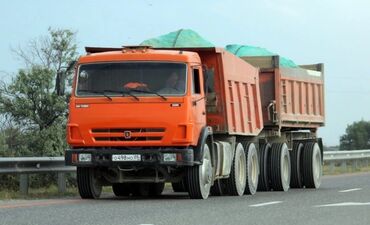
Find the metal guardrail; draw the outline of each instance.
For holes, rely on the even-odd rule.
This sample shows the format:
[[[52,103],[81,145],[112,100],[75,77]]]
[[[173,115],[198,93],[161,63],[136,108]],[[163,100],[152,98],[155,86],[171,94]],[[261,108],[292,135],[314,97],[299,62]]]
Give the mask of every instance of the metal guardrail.
[[[329,165],[329,170],[332,174],[335,170],[336,165],[341,167],[341,172],[347,172],[348,170],[348,165],[351,164],[352,166],[352,170],[354,171],[361,167],[367,167],[369,166],[370,156],[370,150],[353,150],[349,151],[328,151],[324,152],[324,163]]]
[[[20,191],[23,195],[28,193],[29,180],[28,175],[38,173],[45,173],[56,172],[58,177],[58,190],[62,193],[66,191],[65,173],[76,171],[76,167],[70,166],[65,166],[64,157],[0,157],[0,174],[19,174],[20,184]],[[357,168],[362,164],[368,166],[370,158],[370,150],[353,150],[351,151],[328,151],[324,152],[324,163],[329,163],[329,171],[334,171],[336,165],[340,164],[343,172],[347,171],[347,163],[352,162],[352,168]]]
[[[352,151],[328,151],[324,152],[324,161],[329,161],[348,160],[359,159],[370,158],[370,150],[354,150]]]
[[[29,185],[29,174],[41,173],[45,173],[56,172],[57,174],[58,191],[63,194],[66,190],[66,184],[65,173],[70,172],[75,172],[77,167],[69,166],[65,166],[64,157],[0,157],[0,174],[19,174],[19,189],[22,194],[27,194]]]

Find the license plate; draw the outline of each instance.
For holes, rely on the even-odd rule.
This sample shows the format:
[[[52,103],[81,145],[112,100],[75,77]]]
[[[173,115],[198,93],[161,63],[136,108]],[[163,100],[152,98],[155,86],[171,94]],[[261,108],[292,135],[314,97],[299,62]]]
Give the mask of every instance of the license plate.
[[[117,155],[112,155],[112,161],[141,161],[141,155],[139,154],[118,154],[120,155],[115,154]]]

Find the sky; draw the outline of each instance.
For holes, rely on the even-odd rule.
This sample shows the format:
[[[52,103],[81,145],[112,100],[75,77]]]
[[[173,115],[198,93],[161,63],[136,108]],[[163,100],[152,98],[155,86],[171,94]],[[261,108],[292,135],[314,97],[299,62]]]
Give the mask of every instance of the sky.
[[[107,46],[116,47],[139,44],[143,40],[183,28],[192,29],[217,46],[223,47],[228,44],[245,44],[263,47],[292,59],[298,64],[325,63],[325,100],[326,126],[319,129],[319,134],[323,139],[325,145],[339,145],[339,137],[344,134],[347,125],[360,120],[370,120],[370,0],[260,0],[256,1],[244,0],[235,1],[207,0],[198,1],[142,0],[93,1],[79,0],[37,0],[33,1],[11,0],[1,0],[0,17],[0,75],[2,80],[8,81],[23,66],[10,49],[26,45],[28,41],[47,34],[48,27],[70,29],[77,32],[77,40],[80,55],[84,53],[83,46]]]

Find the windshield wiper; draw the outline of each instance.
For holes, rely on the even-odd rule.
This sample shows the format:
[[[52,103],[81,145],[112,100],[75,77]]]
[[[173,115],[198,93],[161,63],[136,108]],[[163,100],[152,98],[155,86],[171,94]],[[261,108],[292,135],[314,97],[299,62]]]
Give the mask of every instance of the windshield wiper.
[[[86,90],[78,90],[78,92],[92,93],[95,94],[101,94],[105,97],[109,99],[111,102],[112,100],[112,98],[108,95],[106,93],[107,91],[106,90],[102,91]]]
[[[164,96],[156,92],[152,91],[144,90],[136,89],[132,89],[129,91],[133,91],[143,93],[155,94],[156,95],[167,101],[167,98]]]
[[[140,101],[140,99],[135,95],[130,92],[132,91],[125,91],[109,90],[104,90],[104,92],[118,93],[123,95],[121,96],[125,96],[125,94],[126,94],[134,98],[138,101]]]

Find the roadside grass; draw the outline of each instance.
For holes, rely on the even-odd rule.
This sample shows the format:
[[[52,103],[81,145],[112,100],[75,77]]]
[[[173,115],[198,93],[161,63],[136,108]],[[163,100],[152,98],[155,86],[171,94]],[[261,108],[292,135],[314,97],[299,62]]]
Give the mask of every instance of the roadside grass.
[[[332,168],[331,168],[329,164],[324,164],[323,169],[323,174],[326,175],[336,175],[352,173],[370,172],[370,165],[368,166],[355,167],[351,164],[347,164],[346,168],[339,165],[337,165]]]
[[[77,187],[69,187],[67,188],[65,193],[59,193],[58,191],[58,187],[55,185],[51,185],[51,186],[46,188],[46,187],[36,189],[32,188],[29,188],[28,193],[27,195],[22,195],[19,191],[15,190],[1,190],[0,193],[0,200],[21,199],[45,199],[52,198],[79,197],[79,195]],[[102,193],[112,193],[112,189],[110,186],[103,187]]]

